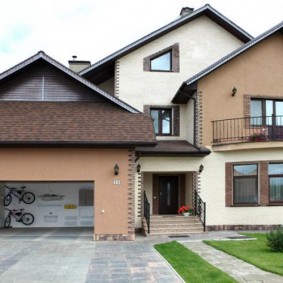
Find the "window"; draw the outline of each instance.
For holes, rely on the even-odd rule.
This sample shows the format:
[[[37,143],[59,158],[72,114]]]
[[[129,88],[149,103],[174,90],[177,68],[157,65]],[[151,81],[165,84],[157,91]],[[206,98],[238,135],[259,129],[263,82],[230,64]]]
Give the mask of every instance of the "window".
[[[156,135],[171,135],[172,133],[172,109],[170,108],[154,108],[150,109],[150,114],[153,120],[154,130]]]
[[[153,71],[171,71],[172,69],[172,55],[171,51],[169,51],[157,57],[151,59],[150,62],[150,70]]]
[[[268,165],[269,185],[269,200],[271,203],[274,202],[283,202],[283,163],[279,163],[277,164],[270,164]]]
[[[259,126],[261,125],[265,125],[270,126],[273,124],[272,121],[272,115],[276,116],[274,123],[278,126],[283,126],[283,101],[281,100],[259,99],[252,99],[250,105],[250,112],[251,120],[251,125]]]
[[[180,70],[180,58],[179,45],[180,44],[176,43],[174,44],[156,52],[152,54],[151,54],[143,59],[143,70],[147,72],[179,72]]]
[[[93,198],[94,200],[93,190],[91,189],[80,189],[79,192],[79,206],[93,206]]]
[[[234,165],[233,168],[233,203],[236,204],[257,204],[258,202],[258,168],[257,164],[249,164],[247,165]]]

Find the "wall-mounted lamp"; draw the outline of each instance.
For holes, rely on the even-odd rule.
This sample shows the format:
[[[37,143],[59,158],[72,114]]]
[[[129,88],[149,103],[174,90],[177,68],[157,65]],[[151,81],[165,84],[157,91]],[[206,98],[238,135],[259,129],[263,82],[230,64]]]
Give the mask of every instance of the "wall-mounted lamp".
[[[198,172],[201,173],[203,171],[204,167],[202,164],[199,166],[199,168]]]
[[[119,167],[117,163],[116,163],[114,167],[114,175],[118,175],[119,173]]]
[[[237,89],[238,88],[234,87],[233,86],[232,93],[231,92],[232,96],[235,96],[236,92],[237,94]]]
[[[141,165],[139,163],[136,168],[136,172],[139,173],[141,172]]]

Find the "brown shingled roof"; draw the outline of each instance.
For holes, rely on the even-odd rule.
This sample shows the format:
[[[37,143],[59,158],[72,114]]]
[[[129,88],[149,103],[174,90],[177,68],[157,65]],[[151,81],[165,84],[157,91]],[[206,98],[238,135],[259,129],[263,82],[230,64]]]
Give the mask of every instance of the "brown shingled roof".
[[[138,145],[155,145],[155,137],[151,118],[141,113],[131,113],[109,103],[75,102],[61,102],[29,101],[25,102],[21,101],[0,101],[0,144],[49,144],[98,145],[115,146]]]
[[[136,148],[136,152],[143,156],[205,156],[209,154],[210,154],[210,150],[206,148],[200,148],[193,145],[188,142],[183,140],[161,141],[159,139],[157,146],[148,148],[144,147],[138,147]]]

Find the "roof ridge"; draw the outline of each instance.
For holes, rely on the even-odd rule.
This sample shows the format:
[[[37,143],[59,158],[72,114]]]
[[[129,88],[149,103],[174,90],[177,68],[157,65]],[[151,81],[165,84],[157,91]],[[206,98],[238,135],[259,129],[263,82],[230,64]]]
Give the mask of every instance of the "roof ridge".
[[[83,75],[95,68],[105,63],[121,56],[125,53],[130,49],[134,48],[138,48],[138,45],[149,40],[154,37],[163,32],[168,31],[175,26],[184,22],[184,24],[190,19],[195,17],[205,11],[209,11],[213,13],[223,20],[228,23],[241,33],[247,38],[252,39],[252,36],[250,35],[237,25],[208,4],[207,4],[199,8],[189,14],[182,17],[178,17],[176,20],[172,21],[164,26],[138,39],[122,48],[119,49],[113,53],[103,58],[80,72],[78,74]]]

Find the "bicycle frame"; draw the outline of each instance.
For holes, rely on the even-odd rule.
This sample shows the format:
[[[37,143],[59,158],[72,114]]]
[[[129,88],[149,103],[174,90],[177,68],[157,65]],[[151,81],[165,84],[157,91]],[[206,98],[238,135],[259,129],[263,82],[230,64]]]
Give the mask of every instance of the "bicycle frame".
[[[20,200],[22,199],[23,193],[25,189],[25,187],[21,187],[20,189],[16,188],[11,188],[6,186],[7,189],[8,187],[9,191],[7,195],[13,195]]]
[[[10,216],[14,217],[16,221],[20,222],[21,220],[21,218],[23,214],[24,209],[13,209],[11,210],[4,208],[10,212],[8,213],[7,217]]]

